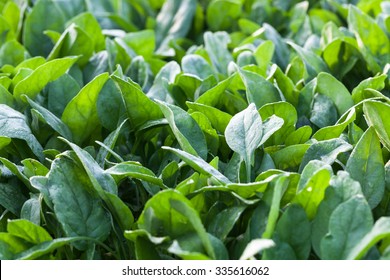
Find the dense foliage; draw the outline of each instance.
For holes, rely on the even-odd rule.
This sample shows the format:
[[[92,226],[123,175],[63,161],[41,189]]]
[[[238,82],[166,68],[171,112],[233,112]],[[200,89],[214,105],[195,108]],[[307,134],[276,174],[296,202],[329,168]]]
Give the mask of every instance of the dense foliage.
[[[371,259],[390,259],[390,1],[342,0],[305,1],[285,0],[34,0],[0,0],[0,259]]]

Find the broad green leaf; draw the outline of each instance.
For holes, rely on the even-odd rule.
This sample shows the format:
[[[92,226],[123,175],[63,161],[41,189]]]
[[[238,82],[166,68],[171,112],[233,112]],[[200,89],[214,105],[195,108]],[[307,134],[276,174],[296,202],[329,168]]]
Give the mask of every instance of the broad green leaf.
[[[340,138],[335,139],[327,140],[317,142],[311,145],[310,147],[306,152],[302,160],[300,167],[300,173],[309,161],[314,160],[320,160],[327,164],[332,165],[335,161],[340,153],[348,152],[354,148],[350,144]]]
[[[329,232],[321,241],[321,259],[330,259],[337,260],[346,259],[349,255],[351,251],[370,230],[373,224],[373,218],[369,206],[364,197],[356,196],[341,204],[337,207],[331,215],[329,221]]]
[[[51,170],[47,176],[46,187],[54,207],[54,213],[66,236],[71,237],[77,237],[81,236],[88,237],[103,241],[108,237],[111,229],[111,222],[110,217],[101,200],[96,193],[91,191],[92,186],[84,170],[77,166],[75,162],[65,157],[61,157],[53,161]],[[79,250],[84,250],[88,247],[86,242],[78,242],[74,244]],[[33,185],[38,184],[39,177],[33,177],[31,181]]]
[[[363,108],[367,121],[369,125],[373,126],[383,145],[390,151],[390,126],[387,121],[390,115],[390,106],[384,103],[379,102],[375,101],[364,102]]]
[[[204,33],[205,48],[207,52],[216,71],[224,75],[227,75],[227,71],[229,63],[234,59],[228,50],[227,46],[230,41],[229,35],[225,32],[220,32],[215,33],[207,32]]]
[[[323,52],[323,58],[329,68],[335,77],[341,79],[350,73],[358,64],[359,59],[361,59],[361,55],[356,45],[354,38],[346,37],[342,34],[339,38],[335,39],[326,46]]]
[[[72,244],[74,242],[79,242],[86,239],[87,238],[77,237],[66,237],[64,238],[59,238],[41,243],[29,248],[29,249],[21,252],[15,255],[15,259],[22,260],[32,260],[37,259],[50,253],[61,247]]]
[[[20,211],[20,218],[23,219],[27,220],[35,224],[40,225],[41,219],[40,215],[41,215],[42,208],[41,207],[41,203],[40,199],[38,195],[33,195],[31,198],[24,202],[24,203]]]
[[[212,69],[211,66],[202,56],[194,54],[190,54],[185,56],[184,56],[181,62],[182,68],[184,73],[187,73],[192,74],[198,77],[203,80],[210,76],[214,74]]]
[[[297,168],[301,163],[306,153],[310,146],[310,144],[298,144],[294,145],[288,146],[271,154],[272,160],[273,158],[275,164],[278,169],[287,170],[296,170]]]
[[[5,44],[0,47],[0,65],[5,65],[7,64],[15,66],[22,62],[23,60],[29,56],[26,50],[22,44],[15,40],[12,40],[5,43]]]
[[[362,193],[360,185],[358,182],[353,180],[347,172],[343,171],[339,171],[338,174],[333,176],[330,181],[330,186],[326,190],[324,199],[321,203],[318,208],[317,214],[312,224],[312,236],[311,236],[313,248],[317,255],[321,257],[321,251],[320,246],[321,240],[325,237],[329,230],[329,220],[332,214],[337,207],[344,202],[354,197],[362,196]]]
[[[328,71],[328,67],[327,66],[320,56],[319,56],[310,50],[307,50],[296,44],[292,42],[288,42],[288,44],[294,48],[294,49],[302,59],[304,61],[309,78],[310,79],[312,79],[316,77],[319,73]]]
[[[74,78],[68,74],[64,74],[58,79],[52,82],[47,85],[48,98],[48,102],[47,109],[51,111],[55,115],[60,119],[64,110],[67,105],[77,94],[80,90],[80,86]]]
[[[156,36],[157,53],[162,55],[174,55],[174,53],[172,54],[172,50],[169,45],[171,40],[181,38],[186,36],[189,31],[191,27],[192,21],[195,15],[196,7],[196,1],[192,0],[167,0],[164,4],[158,15],[157,15],[155,28]]]
[[[47,60],[52,60],[60,57],[71,56],[78,56],[78,60],[77,62],[80,66],[84,66],[89,60],[93,54],[94,50],[94,42],[90,36],[82,29],[78,26],[72,23],[64,32],[56,43],[49,55]]]
[[[142,166],[139,162],[121,162],[106,170],[104,172],[111,175],[118,182],[122,180],[127,177],[133,178],[141,180],[146,181],[159,186],[164,187],[163,181],[155,175],[152,171],[147,168]]]
[[[211,258],[215,259],[215,252],[208,234],[205,229],[198,213],[192,206],[189,202],[183,199],[170,199],[169,202],[172,208],[180,213],[184,214],[187,218],[193,227],[195,231],[198,235],[203,245],[206,252]]]
[[[161,148],[168,150],[172,152],[178,156],[185,162],[197,171],[203,174],[207,175],[212,176],[223,185],[229,184],[230,182],[227,178],[216,169],[202,159],[198,157],[192,155],[184,151],[183,151],[169,147],[164,146]]]
[[[353,31],[358,41],[358,45],[369,66],[373,72],[380,72],[380,66],[384,66],[386,62],[390,61],[390,42],[388,37],[384,31],[380,27],[371,17],[364,13],[356,7],[354,5],[350,5],[348,15],[348,25],[350,30]]]
[[[298,259],[304,260],[308,259],[310,253],[311,247],[311,239],[310,241],[311,232],[310,223],[307,217],[303,208],[295,204],[291,204],[283,214],[280,218],[276,226],[275,230],[279,237],[281,241],[286,243],[290,245]]]
[[[27,15],[23,30],[23,41],[30,54],[34,56],[40,55],[47,56],[53,47],[53,45],[49,38],[44,35],[43,31],[47,30],[51,30],[61,32],[64,26],[66,19],[66,17],[60,6],[57,5],[58,1],[48,0],[38,0],[35,4],[28,15]]]
[[[247,207],[241,206],[231,207],[227,208],[220,212],[210,220],[208,224],[207,231],[216,237],[223,241],[226,239],[229,233],[239,219],[241,215],[246,208]]]
[[[52,240],[52,238],[48,232],[43,228],[27,220],[20,219],[18,220],[12,220],[7,223],[7,232],[22,239],[33,244],[37,244]]]
[[[6,105],[0,104],[0,136],[2,136],[24,140],[38,158],[43,162],[43,149],[41,145],[32,133],[30,128],[27,123],[26,117],[22,114]]]
[[[140,126],[146,123],[147,121],[161,119],[163,115],[158,105],[148,98],[142,91],[134,82],[130,81],[126,81],[119,78],[115,76],[111,77],[117,84],[121,91],[122,96],[125,104],[131,125],[135,128]]]
[[[297,194],[293,200],[294,203],[300,204],[305,211],[309,219],[312,220],[315,216],[317,212],[318,207],[322,201],[325,195],[325,191],[328,186],[333,172],[331,167],[329,165],[317,160],[311,160],[305,167],[302,172],[297,191]]]
[[[325,95],[321,94],[315,94],[313,100],[312,108],[310,116],[310,122],[320,128],[329,127],[327,126],[332,126],[337,122],[338,116],[337,109],[334,103],[330,98]]]
[[[351,95],[345,86],[339,81],[331,75],[323,72],[318,75],[317,80],[317,86],[316,91],[321,94],[325,95],[331,99],[335,105],[337,109],[340,116],[346,112],[350,108],[354,105],[353,99],[352,99]]]
[[[372,209],[378,205],[383,197],[385,185],[385,174],[383,158],[379,140],[374,128],[371,127],[366,131],[357,144],[351,154],[346,165],[346,171],[348,171],[353,179],[359,181],[361,185],[363,193]]]
[[[248,108],[241,112],[235,115],[230,121],[226,128],[225,135],[226,141],[230,148],[241,156],[245,162],[247,171],[247,180],[250,181],[250,175],[251,165],[253,165],[254,157],[254,153],[260,144],[263,136],[262,133],[262,121],[260,115],[256,109],[255,104],[251,103]]]
[[[155,34],[153,30],[143,30],[141,31],[128,33],[119,40],[122,41],[134,51],[137,55],[141,55],[146,58],[152,56],[155,49]]]
[[[100,123],[101,123],[103,127],[111,131],[115,130],[121,122],[125,119],[126,115],[126,109],[120,91],[116,86],[115,82],[110,78],[103,87],[101,91],[98,96],[96,105]]]
[[[194,119],[185,111],[179,107],[159,101],[156,101],[168,122],[174,134],[182,149],[187,152],[196,156],[200,156],[201,158],[206,159],[208,151],[207,148],[207,144],[203,133],[201,129]]]
[[[92,45],[93,49],[97,52],[105,48],[105,39],[98,21],[97,20],[93,15],[93,14],[89,12],[85,12],[78,15],[66,23],[67,27],[73,23],[77,25],[79,27],[91,38],[93,43]]]
[[[16,85],[13,92],[15,99],[19,101],[21,100],[22,95],[26,95],[32,99],[34,99],[45,86],[49,83],[57,79],[65,73],[78,59],[77,57],[64,57],[66,58],[61,58],[47,62],[37,68],[28,76],[24,79],[18,83]]]
[[[374,245],[381,240],[390,236],[390,217],[380,217],[376,222],[374,226],[360,241],[356,246],[352,249],[346,259],[361,259],[367,252]]]
[[[253,72],[242,70],[237,67],[238,72],[246,88],[246,95],[248,103],[254,103],[258,109],[267,104],[275,102],[281,101],[280,95],[277,89],[271,83],[261,76]]]
[[[196,98],[196,103],[202,104],[214,107],[220,102],[223,97],[225,92],[233,80],[235,76],[235,74],[234,74],[225,79],[220,82],[215,86],[205,92],[197,99]]]
[[[262,139],[259,145],[260,146],[266,142],[274,133],[281,129],[284,123],[284,120],[281,118],[274,115],[272,115],[272,116],[266,119],[263,123],[262,130],[263,130],[262,135]]]
[[[51,112],[45,108],[40,105],[36,103],[27,96],[25,96],[25,97],[32,108],[37,111],[47,124],[48,124],[58,133],[62,136],[70,140],[71,142],[72,138],[72,135],[68,127],[58,118]]]
[[[273,42],[267,40],[262,43],[257,47],[253,53],[254,56],[257,64],[261,70],[261,74],[265,77],[267,72],[268,67],[271,62],[273,56],[275,51],[275,46]]]
[[[207,20],[208,25],[212,31],[225,30],[232,26],[236,19],[241,15],[242,11],[242,0],[217,0],[215,1],[211,1],[207,8],[206,14]]]
[[[232,118],[233,117],[229,114],[214,107],[206,105],[199,103],[186,102],[187,106],[192,110],[200,112],[206,116],[209,120],[212,126],[216,129],[222,134],[224,134],[227,126]]]
[[[340,137],[342,133],[348,126],[351,123],[356,120],[356,113],[355,108],[352,108],[346,117],[344,121],[340,121],[345,117],[341,117],[337,124],[332,126],[324,127],[318,130],[312,137],[314,139],[319,140],[317,141],[327,140]]]
[[[284,144],[286,137],[293,131],[294,131],[297,120],[297,112],[293,105],[287,102],[282,101],[282,102],[269,103],[264,105],[258,110],[262,119],[265,120],[273,115],[277,117],[282,118],[284,122],[282,127],[271,136],[270,141],[266,144],[273,145],[279,145]]]
[[[382,73],[382,75],[371,77],[362,81],[353,89],[352,93],[352,97],[355,103],[356,104],[364,100],[364,91],[367,89],[371,89],[378,90],[378,91],[382,90],[385,86],[386,75]]]
[[[62,120],[69,128],[73,135],[73,138],[76,143],[81,144],[92,134],[99,124],[99,120],[97,110],[97,105],[96,105],[99,93],[108,79],[109,79],[108,73],[103,73],[95,78],[81,89],[79,93],[71,100],[65,108],[62,116]]]
[[[288,146],[298,144],[302,144],[309,140],[312,133],[312,128],[309,126],[303,126],[290,133],[287,137],[285,141],[285,145]]]
[[[184,260],[207,260],[211,259],[207,254],[205,250],[201,240],[197,234],[191,233],[180,237],[174,240],[172,244],[167,250],[171,253],[177,255]],[[207,233],[209,239],[214,250],[216,260],[228,260],[228,252],[225,246],[222,241],[211,234]]]
[[[23,205],[27,199],[23,193],[23,191],[19,186],[7,183],[0,183],[0,205],[12,213],[17,216],[19,215]],[[2,176],[4,176],[3,173]]]
[[[212,126],[210,121],[203,113],[199,112],[193,112],[195,113],[191,113],[191,117],[195,120],[201,129],[205,137],[205,138],[209,152],[214,155],[218,153],[219,143],[219,137],[217,132]]]

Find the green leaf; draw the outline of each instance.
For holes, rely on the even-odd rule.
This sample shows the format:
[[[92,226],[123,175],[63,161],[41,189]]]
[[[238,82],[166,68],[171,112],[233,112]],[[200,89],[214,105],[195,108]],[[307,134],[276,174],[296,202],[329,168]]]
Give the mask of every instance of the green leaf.
[[[168,122],[174,134],[182,149],[187,152],[196,156],[200,156],[201,158],[206,159],[208,151],[207,148],[207,144],[203,133],[201,129],[194,119],[185,111],[179,107],[159,101],[157,101],[160,108]]]
[[[336,107],[340,116],[344,114],[348,109],[355,105],[350,93],[344,85],[339,81],[331,75],[327,73],[320,73],[317,78],[317,86],[316,91],[319,93],[324,95],[328,97],[332,100]]]
[[[192,110],[200,112],[204,114],[209,120],[212,126],[216,129],[222,134],[224,134],[227,126],[232,118],[233,117],[229,114],[214,107],[198,103],[186,102],[187,106]]]
[[[217,0],[215,1],[211,1],[207,8],[206,14],[207,18],[207,23],[211,30],[216,31],[221,30],[225,30],[232,26],[236,19],[241,15],[242,11],[242,0]]]
[[[383,74],[378,76],[368,78],[362,81],[353,89],[352,93],[352,97],[355,103],[356,104],[364,100],[364,91],[367,89],[372,89],[380,91],[385,87],[386,74]]]
[[[325,195],[325,191],[329,184],[329,182],[333,172],[331,167],[329,165],[317,160],[311,160],[305,167],[302,172],[297,191],[297,194],[293,200],[293,202],[300,204],[306,212],[308,218],[311,220],[315,217],[318,207],[322,201]]]
[[[226,239],[230,231],[231,231],[243,212],[247,208],[243,206],[236,206],[234,207],[230,207],[225,209],[212,218],[208,224],[207,231],[216,237],[223,241]]]
[[[139,127],[147,122],[147,121],[161,119],[163,115],[158,105],[148,98],[142,91],[134,82],[130,81],[126,81],[119,78],[113,75],[112,78],[117,84],[121,91],[122,96],[125,104],[131,125],[135,128]]]
[[[321,241],[321,259],[331,259],[335,260],[346,259],[351,251],[370,230],[373,224],[373,218],[369,206],[364,198],[360,196],[356,196],[338,206],[331,215],[329,221],[329,232]]]
[[[133,178],[148,182],[162,187],[166,187],[163,183],[162,179],[156,177],[156,175],[152,171],[147,168],[142,166],[139,162],[121,162],[106,170],[104,172],[111,175],[118,182],[122,180],[127,177]]]
[[[38,95],[41,90],[49,83],[57,79],[65,73],[78,59],[78,57],[66,57],[53,60],[45,63],[34,70],[31,74],[21,81],[17,83],[14,89],[13,93],[16,100],[20,101],[22,96],[24,94],[33,99]]]
[[[15,255],[15,259],[22,260],[30,260],[39,259],[39,258],[48,254],[63,246],[71,244],[74,242],[80,242],[81,240],[85,240],[85,238],[75,237],[69,237],[67,238],[59,238],[49,241],[44,242],[36,245],[26,250]]]
[[[48,98],[48,102],[47,109],[51,111],[55,115],[60,119],[64,110],[67,105],[77,94],[80,90],[80,86],[74,78],[68,74],[64,74],[58,79],[52,82],[47,85]]]
[[[33,195],[31,198],[24,202],[24,203],[20,211],[20,218],[23,219],[28,220],[33,223],[39,225],[41,221],[41,217],[40,216],[42,208],[41,207],[41,201],[38,195]]]
[[[261,143],[262,136],[262,121],[260,115],[256,109],[255,104],[251,103],[248,108],[241,112],[235,115],[230,121],[226,129],[225,133],[226,141],[230,148],[241,156],[245,162],[247,170],[247,180],[250,181],[250,175],[251,165],[253,165],[254,156],[254,152]]]
[[[80,14],[68,21],[66,25],[68,26],[72,24],[73,23],[75,24],[83,30],[92,40],[92,46],[93,48],[96,52],[101,50],[104,49],[105,45],[105,39],[98,21],[93,15],[93,14],[89,12],[85,12]]]
[[[344,121],[340,121],[345,117],[341,117],[337,124],[332,126],[324,127],[318,130],[312,137],[314,139],[319,140],[317,141],[327,140],[340,137],[342,133],[348,126],[351,123],[356,119],[356,113],[355,108],[352,108],[346,117]]]
[[[242,70],[238,67],[236,67],[241,78],[246,88],[246,95],[248,103],[254,103],[258,109],[267,104],[279,101],[281,101],[280,95],[277,89],[271,83],[261,76],[253,72]]]
[[[169,0],[165,2],[156,19],[156,28],[155,26],[156,35],[157,53],[163,55],[173,55],[172,50],[169,46],[170,41],[174,39],[185,37],[189,31],[191,27],[192,21],[194,17],[196,9],[196,1],[192,0]]]
[[[31,149],[36,156],[42,161],[44,160],[43,153],[43,149],[41,145],[32,133],[27,123],[26,117],[22,114],[6,105],[0,104],[0,136],[2,136],[24,140]]]
[[[203,80],[210,76],[214,74],[212,69],[208,62],[202,57],[202,56],[194,54],[190,54],[185,56],[184,56],[181,62],[182,68],[184,73],[188,73],[196,76]]]
[[[380,217],[376,222],[374,226],[360,241],[354,248],[352,248],[346,259],[361,259],[367,252],[374,245],[381,240],[390,236],[390,217]]]
[[[33,244],[37,244],[52,240],[52,238],[48,232],[43,228],[27,220],[20,219],[18,220],[12,220],[7,223],[7,231],[11,234],[25,240],[26,241]]]
[[[321,57],[320,57],[310,50],[307,50],[296,44],[292,42],[288,42],[288,44],[294,48],[294,49],[302,59],[304,62],[308,73],[309,79],[312,79],[316,77],[319,73],[328,71],[328,68],[324,61],[323,61]]]
[[[282,242],[285,242],[290,245],[298,259],[304,260],[308,259],[310,253],[311,247],[311,239],[310,241],[311,234],[310,223],[307,217],[303,208],[295,204],[291,204],[283,214],[280,218],[276,226],[276,232]]]
[[[363,193],[372,209],[378,205],[383,197],[385,185],[385,174],[383,158],[379,140],[373,128],[369,128],[360,139],[348,160],[346,167],[346,171],[348,171],[353,179],[359,181],[361,185]]]
[[[60,57],[71,56],[78,56],[79,58],[77,62],[80,66],[84,66],[88,62],[94,51],[94,42],[90,36],[82,29],[75,24],[71,24],[64,32],[56,43],[49,55],[47,60],[52,60]]]
[[[287,170],[295,170],[301,163],[306,153],[310,146],[310,144],[298,144],[294,145],[288,146],[273,153],[271,153],[271,156],[274,161],[275,164],[278,169]]]
[[[350,151],[353,147],[349,143],[339,138],[334,139],[321,141],[320,141],[311,145],[309,149],[306,152],[302,160],[300,167],[300,173],[308,162],[312,160],[320,160],[327,164],[332,165],[337,158],[339,154]]]
[[[312,133],[312,128],[309,126],[303,126],[290,133],[287,137],[285,141],[285,145],[288,146],[299,144],[302,144],[309,140]]]
[[[152,56],[155,49],[156,42],[155,41],[155,34],[153,30],[141,30],[143,31],[136,32],[132,32],[127,34],[123,37],[120,39],[128,46],[138,55],[140,55],[144,57],[145,58],[150,57]]]
[[[7,183],[0,183],[0,205],[15,215],[18,216],[22,208],[23,203],[27,200],[22,190],[19,186]]]
[[[321,257],[321,252],[320,245],[321,241],[325,236],[328,232],[329,224],[329,220],[332,214],[337,207],[344,202],[354,197],[362,196],[362,193],[360,185],[358,182],[353,180],[347,172],[343,171],[339,171],[337,175],[332,177],[330,181],[330,186],[326,190],[324,199],[321,203],[318,208],[317,214],[312,224],[312,242],[313,248],[317,255]]]
[[[205,48],[207,52],[216,71],[224,75],[227,75],[227,71],[229,63],[234,59],[228,50],[227,46],[230,41],[229,35],[225,32],[219,32],[213,33],[209,32],[205,32],[204,35]]]
[[[363,108],[367,121],[369,125],[373,126],[383,145],[390,151],[390,126],[387,120],[390,113],[390,106],[384,103],[379,102],[375,101],[369,101],[364,103]]]
[[[67,126],[58,118],[51,112],[50,111],[31,100],[28,96],[25,96],[25,97],[32,108],[43,118],[45,122],[51,126],[54,130],[62,136],[70,140],[71,142],[72,138],[72,134]]]
[[[380,70],[379,65],[383,67],[390,59],[390,42],[388,37],[384,31],[380,27],[371,17],[361,11],[356,7],[350,4],[348,15],[348,25],[350,30],[353,31],[358,41],[358,45],[369,66],[373,72],[379,72]]]
[[[109,77],[108,73],[103,73],[95,78],[81,89],[79,93],[71,100],[65,108],[62,117],[62,121],[68,126],[72,133],[74,141],[79,144],[83,143],[94,131],[99,124],[99,120],[97,110],[97,105],[96,105],[99,93],[102,89]]]
[[[198,157],[192,155],[184,151],[183,151],[169,147],[163,146],[162,148],[166,150],[168,150],[172,152],[178,156],[185,162],[197,171],[203,174],[210,176],[212,176],[222,184],[225,185],[230,183],[230,181],[222,174],[216,169],[202,159]]]
[[[46,186],[42,186],[48,190],[50,200],[52,201],[54,208],[54,212],[66,236],[71,237],[75,237],[79,236],[90,237],[98,240],[103,241],[108,237],[111,229],[111,224],[110,217],[101,200],[98,196],[96,192],[92,192],[92,187],[84,170],[77,166],[75,162],[65,157],[61,157],[54,160],[50,171],[47,176]],[[75,247],[84,251],[87,247],[87,242],[76,242]],[[40,177],[32,177],[30,182],[34,185],[41,185],[42,182],[38,182]]]
[[[43,31],[47,30],[51,30],[61,32],[65,23],[66,17],[60,6],[58,6],[56,1],[50,0],[38,0],[35,4],[30,13],[27,15],[23,30],[23,41],[30,54],[34,56],[40,55],[44,56],[48,55],[53,46],[53,45],[49,38],[44,35]],[[50,17],[46,16],[50,14]]]

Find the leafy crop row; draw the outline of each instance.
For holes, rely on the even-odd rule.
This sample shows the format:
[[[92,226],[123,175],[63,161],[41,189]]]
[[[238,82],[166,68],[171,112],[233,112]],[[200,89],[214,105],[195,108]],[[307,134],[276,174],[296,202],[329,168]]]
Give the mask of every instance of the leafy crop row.
[[[307,1],[229,0],[103,0],[0,0],[0,259],[371,259],[390,259],[390,1],[340,0]]]

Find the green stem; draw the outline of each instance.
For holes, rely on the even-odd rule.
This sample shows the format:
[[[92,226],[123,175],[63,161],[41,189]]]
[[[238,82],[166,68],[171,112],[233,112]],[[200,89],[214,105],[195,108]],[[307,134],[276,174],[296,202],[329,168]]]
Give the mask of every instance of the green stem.
[[[288,182],[287,177],[283,176],[278,178],[275,184],[275,186],[273,190],[273,194],[272,203],[265,232],[263,233],[262,238],[269,239],[271,239],[273,235],[279,215],[280,205],[281,200],[283,192]]]

